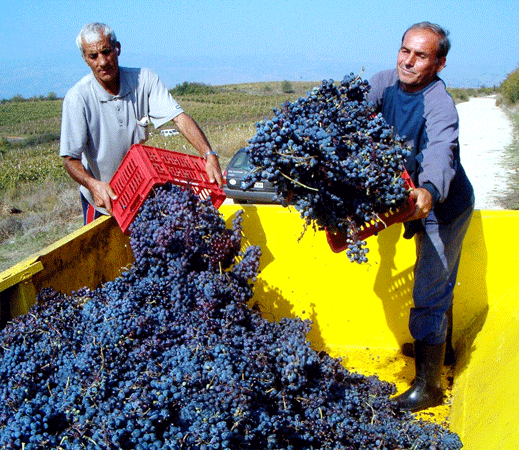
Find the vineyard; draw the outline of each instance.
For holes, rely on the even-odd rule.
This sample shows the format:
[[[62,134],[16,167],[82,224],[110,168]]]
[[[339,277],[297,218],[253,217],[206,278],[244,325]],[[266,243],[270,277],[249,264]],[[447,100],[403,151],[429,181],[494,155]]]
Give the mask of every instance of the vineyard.
[[[17,137],[26,138],[40,136],[49,133],[55,134],[59,132],[62,104],[62,100],[44,100],[40,101],[10,102],[0,104],[0,137]]]

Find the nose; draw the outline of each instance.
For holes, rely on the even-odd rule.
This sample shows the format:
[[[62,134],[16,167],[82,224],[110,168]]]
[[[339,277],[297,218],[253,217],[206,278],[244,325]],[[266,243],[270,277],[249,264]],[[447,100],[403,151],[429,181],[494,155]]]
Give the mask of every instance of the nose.
[[[406,54],[403,60],[404,64],[409,67],[411,67],[414,65],[415,61],[415,57],[413,53],[410,53]]]
[[[101,53],[98,56],[98,64],[102,66],[105,66],[108,62],[108,56]]]

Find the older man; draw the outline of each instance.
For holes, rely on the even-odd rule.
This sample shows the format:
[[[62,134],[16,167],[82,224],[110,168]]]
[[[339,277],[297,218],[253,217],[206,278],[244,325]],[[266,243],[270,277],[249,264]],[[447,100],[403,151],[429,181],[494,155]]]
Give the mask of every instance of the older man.
[[[64,159],[65,168],[72,178],[80,184],[85,223],[102,214],[112,214],[111,201],[116,198],[109,182],[131,145],[145,141],[150,119],[157,128],[171,121],[207,162],[206,169],[211,181],[222,186],[223,180],[218,158],[201,129],[191,117],[187,115],[172,97],[157,75],[148,69],[128,68],[118,66],[121,47],[112,28],[99,22],[85,25],[77,36],[76,43],[91,72],[68,91],[63,103],[60,149],[60,154]]]
[[[403,410],[416,411],[441,404],[443,398],[440,377],[445,354],[448,323],[448,312],[451,308],[463,240],[469,224],[474,205],[473,190],[461,164],[458,137],[458,117],[454,103],[438,73],[444,68],[450,45],[447,32],[438,25],[424,22],[412,26],[404,33],[398,55],[396,68],[378,73],[369,80],[372,88],[368,96],[398,135],[405,138],[413,151],[406,163],[406,168],[417,187],[410,193],[416,203],[415,213],[405,225],[404,238],[415,236],[417,256],[414,272],[413,307],[410,313],[409,327],[414,340],[416,377],[410,389],[396,397],[393,401]]]

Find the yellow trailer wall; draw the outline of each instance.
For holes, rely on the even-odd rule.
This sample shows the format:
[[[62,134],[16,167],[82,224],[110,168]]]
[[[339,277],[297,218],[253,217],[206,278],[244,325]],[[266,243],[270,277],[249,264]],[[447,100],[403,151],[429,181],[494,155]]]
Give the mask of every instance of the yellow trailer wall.
[[[278,206],[244,206],[244,243],[261,246],[263,254],[254,296],[267,319],[297,315],[314,320],[309,338],[315,347],[341,357],[348,368],[367,374],[377,374],[380,378],[395,383],[398,389],[404,389],[413,377],[412,364],[400,354],[401,345],[411,341],[407,326],[413,280],[414,242],[402,239],[402,225],[395,225],[368,240],[369,264],[361,265],[349,262],[344,253],[336,254],[329,249],[324,233],[308,229],[301,239],[302,222],[297,213]],[[517,399],[519,391],[516,375],[519,369],[519,241],[519,211],[475,211],[466,239],[455,294],[454,314],[455,326],[453,335],[457,356],[448,406],[450,428],[459,434],[466,449],[497,450],[517,449],[519,444]],[[82,286],[93,287],[116,276],[132,259],[127,240],[119,231],[113,219],[103,218],[0,274],[0,297],[3,315],[26,312],[37,290],[47,285],[66,292]],[[240,206],[225,205],[220,208],[229,225]]]

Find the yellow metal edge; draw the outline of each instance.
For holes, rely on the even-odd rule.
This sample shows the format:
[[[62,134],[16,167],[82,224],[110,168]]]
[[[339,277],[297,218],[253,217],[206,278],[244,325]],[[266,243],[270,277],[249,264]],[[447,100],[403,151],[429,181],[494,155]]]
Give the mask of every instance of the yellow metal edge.
[[[42,256],[50,253],[53,251],[74,240],[79,236],[96,227],[103,222],[113,219],[108,216],[102,216],[91,223],[76,230],[39,251],[31,255],[0,273],[0,292],[1,292],[13,286],[17,283],[22,281],[44,269],[43,265],[40,260]]]
[[[36,259],[36,261],[32,258],[28,260],[25,260],[17,266],[13,266],[12,268],[0,273],[0,292],[1,292],[17,284],[25,281],[31,278],[34,274],[39,272],[43,270],[43,264]]]

